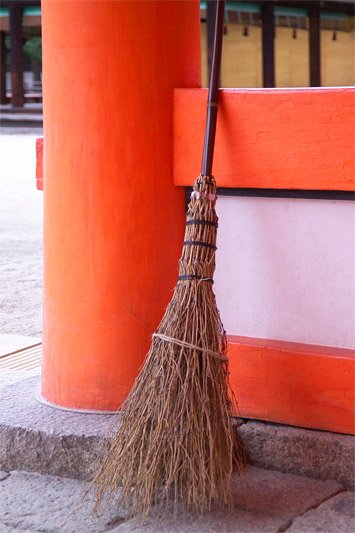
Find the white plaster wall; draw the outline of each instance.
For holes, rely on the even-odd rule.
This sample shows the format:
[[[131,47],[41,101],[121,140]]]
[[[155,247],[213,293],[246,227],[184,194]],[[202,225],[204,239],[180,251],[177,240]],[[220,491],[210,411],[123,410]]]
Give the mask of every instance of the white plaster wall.
[[[234,197],[218,197],[217,210],[219,217],[217,264],[215,279],[215,292],[225,328],[228,334],[293,341],[341,347],[355,347],[355,204],[350,201],[251,198]]]

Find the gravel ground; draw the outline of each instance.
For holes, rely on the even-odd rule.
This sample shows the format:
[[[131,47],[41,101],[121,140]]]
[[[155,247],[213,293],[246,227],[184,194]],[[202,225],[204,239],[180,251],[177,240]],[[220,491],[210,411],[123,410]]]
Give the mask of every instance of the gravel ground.
[[[38,128],[26,128],[2,127],[0,138],[0,333],[41,336],[42,328],[42,236],[43,196],[42,192],[36,190],[35,175],[35,138],[42,136],[42,130]]]

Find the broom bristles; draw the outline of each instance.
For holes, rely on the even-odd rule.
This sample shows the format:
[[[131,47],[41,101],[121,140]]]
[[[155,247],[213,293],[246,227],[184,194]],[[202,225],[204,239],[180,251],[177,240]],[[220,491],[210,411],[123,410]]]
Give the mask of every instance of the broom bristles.
[[[180,276],[171,301],[155,334],[143,367],[128,397],[123,405],[120,425],[94,481],[98,505],[106,495],[113,497],[120,491],[120,502],[130,516],[146,517],[152,508],[159,515],[166,509],[202,513],[215,504],[220,507],[233,505],[232,466],[241,467],[244,462],[242,452],[231,419],[234,397],[230,390],[228,363],[226,356],[226,339],[212,288],[217,221],[215,210],[215,184],[213,178],[199,177],[194,188],[196,193],[189,206],[183,253],[180,262]]]

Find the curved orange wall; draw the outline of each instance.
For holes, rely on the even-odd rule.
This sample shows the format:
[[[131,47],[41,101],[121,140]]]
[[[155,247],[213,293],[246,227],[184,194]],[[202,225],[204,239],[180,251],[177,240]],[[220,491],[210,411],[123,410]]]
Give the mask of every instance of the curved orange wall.
[[[172,100],[174,87],[200,87],[199,2],[121,1],[60,1],[46,0],[42,3],[44,119],[44,356],[42,376],[42,394],[45,400],[64,407],[105,410],[117,409],[129,390],[150,344],[150,336],[160,319],[175,284],[184,225],[184,193],[172,184]]]

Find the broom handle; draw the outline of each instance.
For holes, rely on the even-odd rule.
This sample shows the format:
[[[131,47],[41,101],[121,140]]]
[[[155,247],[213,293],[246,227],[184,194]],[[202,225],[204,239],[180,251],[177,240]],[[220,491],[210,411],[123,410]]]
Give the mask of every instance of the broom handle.
[[[203,153],[201,174],[205,176],[211,175],[215,140],[216,126],[218,106],[218,95],[220,71],[222,48],[224,21],[224,16],[225,0],[217,0],[213,47],[213,52],[211,68],[209,90],[208,94],[207,113]]]

